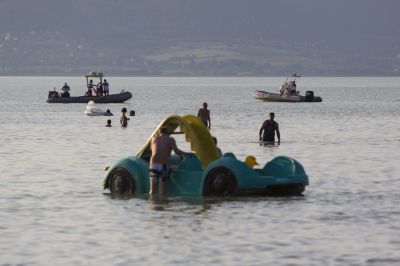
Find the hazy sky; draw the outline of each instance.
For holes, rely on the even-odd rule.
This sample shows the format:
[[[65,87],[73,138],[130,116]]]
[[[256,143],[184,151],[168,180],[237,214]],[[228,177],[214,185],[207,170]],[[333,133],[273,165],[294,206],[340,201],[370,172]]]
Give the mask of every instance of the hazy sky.
[[[56,42],[76,43],[84,47],[110,51],[133,52],[140,55],[143,49],[148,53],[168,49],[176,44],[189,43],[193,44],[211,42],[221,43],[228,46],[232,43],[280,42],[282,49],[298,49],[318,47],[315,51],[317,57],[324,58],[331,52],[333,57],[343,54],[354,54],[364,58],[371,56],[376,58],[366,63],[396,68],[397,62],[386,61],[400,56],[400,0],[253,0],[109,0],[0,0],[0,58],[2,48],[13,40],[21,42],[25,41],[25,46],[21,45],[18,49],[35,50],[46,45],[51,51]]]

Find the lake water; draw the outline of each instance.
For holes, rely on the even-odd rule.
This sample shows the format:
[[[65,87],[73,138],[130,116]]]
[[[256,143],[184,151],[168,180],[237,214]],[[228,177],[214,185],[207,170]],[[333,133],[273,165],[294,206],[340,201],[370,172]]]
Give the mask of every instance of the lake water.
[[[133,92],[133,99],[123,104],[106,104],[98,107],[114,112],[112,128],[105,128],[107,117],[88,117],[84,115],[86,104],[46,104],[48,90],[69,82],[72,96],[82,94],[85,82],[82,78],[62,77],[0,77],[0,126],[0,265],[274,265],[400,265],[400,78],[303,78],[298,81],[298,87],[303,93],[310,88],[323,99],[323,103],[267,103],[256,100],[249,94],[255,89],[276,91],[285,78],[109,78],[111,92],[118,92],[123,89]],[[289,155],[302,163],[311,179],[303,197],[206,199],[200,198],[170,198],[164,201],[149,200],[146,196],[123,199],[113,198],[102,189],[103,168],[123,157],[137,152],[162,119],[171,114],[196,114],[204,101],[208,102],[212,121],[212,134],[218,137],[220,148],[225,152],[234,152],[240,160],[251,154],[262,164],[279,155]],[[280,125],[282,140],[281,146],[265,147],[258,144],[258,129],[270,111],[275,112],[276,120]],[[125,130],[119,127],[118,117],[121,107],[137,112]],[[187,150],[189,146],[177,137],[180,148]]]

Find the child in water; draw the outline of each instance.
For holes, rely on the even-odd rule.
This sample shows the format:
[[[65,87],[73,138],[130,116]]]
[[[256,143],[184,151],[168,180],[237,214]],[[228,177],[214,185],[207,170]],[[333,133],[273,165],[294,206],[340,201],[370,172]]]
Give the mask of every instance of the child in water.
[[[110,118],[108,121],[107,119],[107,123],[105,127],[112,127]]]
[[[109,109],[107,109],[105,114],[103,115],[108,116],[113,116],[113,115]]]
[[[128,120],[130,120],[126,115],[127,110],[124,106],[121,111],[120,119],[120,123],[122,127],[127,127],[128,123]]]

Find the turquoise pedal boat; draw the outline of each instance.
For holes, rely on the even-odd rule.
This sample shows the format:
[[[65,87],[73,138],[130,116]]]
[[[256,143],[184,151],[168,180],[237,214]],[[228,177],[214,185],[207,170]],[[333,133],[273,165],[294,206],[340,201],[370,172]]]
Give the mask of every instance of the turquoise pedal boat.
[[[301,164],[294,159],[286,156],[279,156],[266,163],[262,168],[252,168],[243,162],[237,159],[233,153],[226,153],[219,159],[217,155],[217,150],[209,131],[202,122],[192,115],[181,116],[173,115],[163,120],[136,156],[127,157],[120,160],[110,167],[106,168],[106,174],[102,185],[113,194],[123,195],[148,194],[150,185],[149,170],[149,160],[151,156],[150,143],[151,139],[161,127],[167,127],[171,133],[177,129],[185,135],[185,139],[190,143],[194,155],[186,156],[182,160],[176,155],[171,156],[171,167],[172,171],[170,179],[167,185],[167,195],[182,196],[239,196],[262,195],[280,196],[301,195],[309,183],[307,174]]]

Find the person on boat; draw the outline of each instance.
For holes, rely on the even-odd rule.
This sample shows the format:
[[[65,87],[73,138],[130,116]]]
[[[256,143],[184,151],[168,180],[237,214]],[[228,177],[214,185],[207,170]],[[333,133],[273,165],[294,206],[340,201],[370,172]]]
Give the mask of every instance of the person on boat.
[[[290,82],[290,87],[289,85],[290,92],[289,90],[290,95],[296,95],[296,89],[297,89],[296,85],[295,80],[294,80]]]
[[[93,97],[91,96],[93,96],[93,92],[92,89],[87,89],[89,90],[85,92],[85,96]]]
[[[207,109],[208,105],[205,101],[203,104],[203,108],[199,109],[197,116],[205,125],[208,129],[211,129],[211,122],[210,115],[210,111]]]
[[[130,120],[126,115],[127,110],[124,106],[121,110],[120,121],[121,127],[127,127],[128,124],[128,120]]]
[[[108,118],[107,123],[105,127],[112,127],[111,123],[113,122],[109,119]]]
[[[278,139],[278,145],[280,142],[280,135],[279,126],[277,122],[273,120],[275,116],[273,112],[272,111],[269,115],[269,119],[265,120],[262,125],[259,131],[259,140],[265,142],[275,142],[275,131]]]
[[[85,96],[91,96],[89,97],[93,96],[93,92],[94,88],[93,80],[90,80],[87,86],[87,93],[86,91]]]
[[[282,84],[279,91],[281,96],[284,94],[285,90],[285,84]]]
[[[90,80],[88,86],[89,89],[90,87],[93,91],[94,87],[93,80]]]
[[[169,136],[169,132],[167,127],[162,127],[159,131],[151,140],[150,147],[152,156],[151,154],[149,169],[150,181],[150,189],[149,194],[151,195],[157,193],[157,185],[158,187],[158,193],[161,195],[165,195],[167,182],[170,176],[170,170],[171,152],[173,151],[182,158],[182,157],[190,154],[183,151],[178,148],[176,144],[175,139]]]
[[[103,86],[103,90],[104,96],[108,96],[109,94],[109,84],[105,78],[104,81],[102,85]]]
[[[212,137],[213,140],[215,144],[217,151],[218,158],[222,157],[222,153],[223,154],[221,149],[217,146],[217,138],[216,137]]]
[[[62,90],[63,94],[62,92],[61,97],[70,97],[70,92],[69,94],[70,88],[67,83],[65,83],[61,90]]]
[[[113,116],[113,112],[112,114],[111,111],[108,109],[107,109],[105,114],[103,115],[108,116]]]
[[[98,83],[96,87],[96,96],[103,96],[103,90],[102,83]]]

